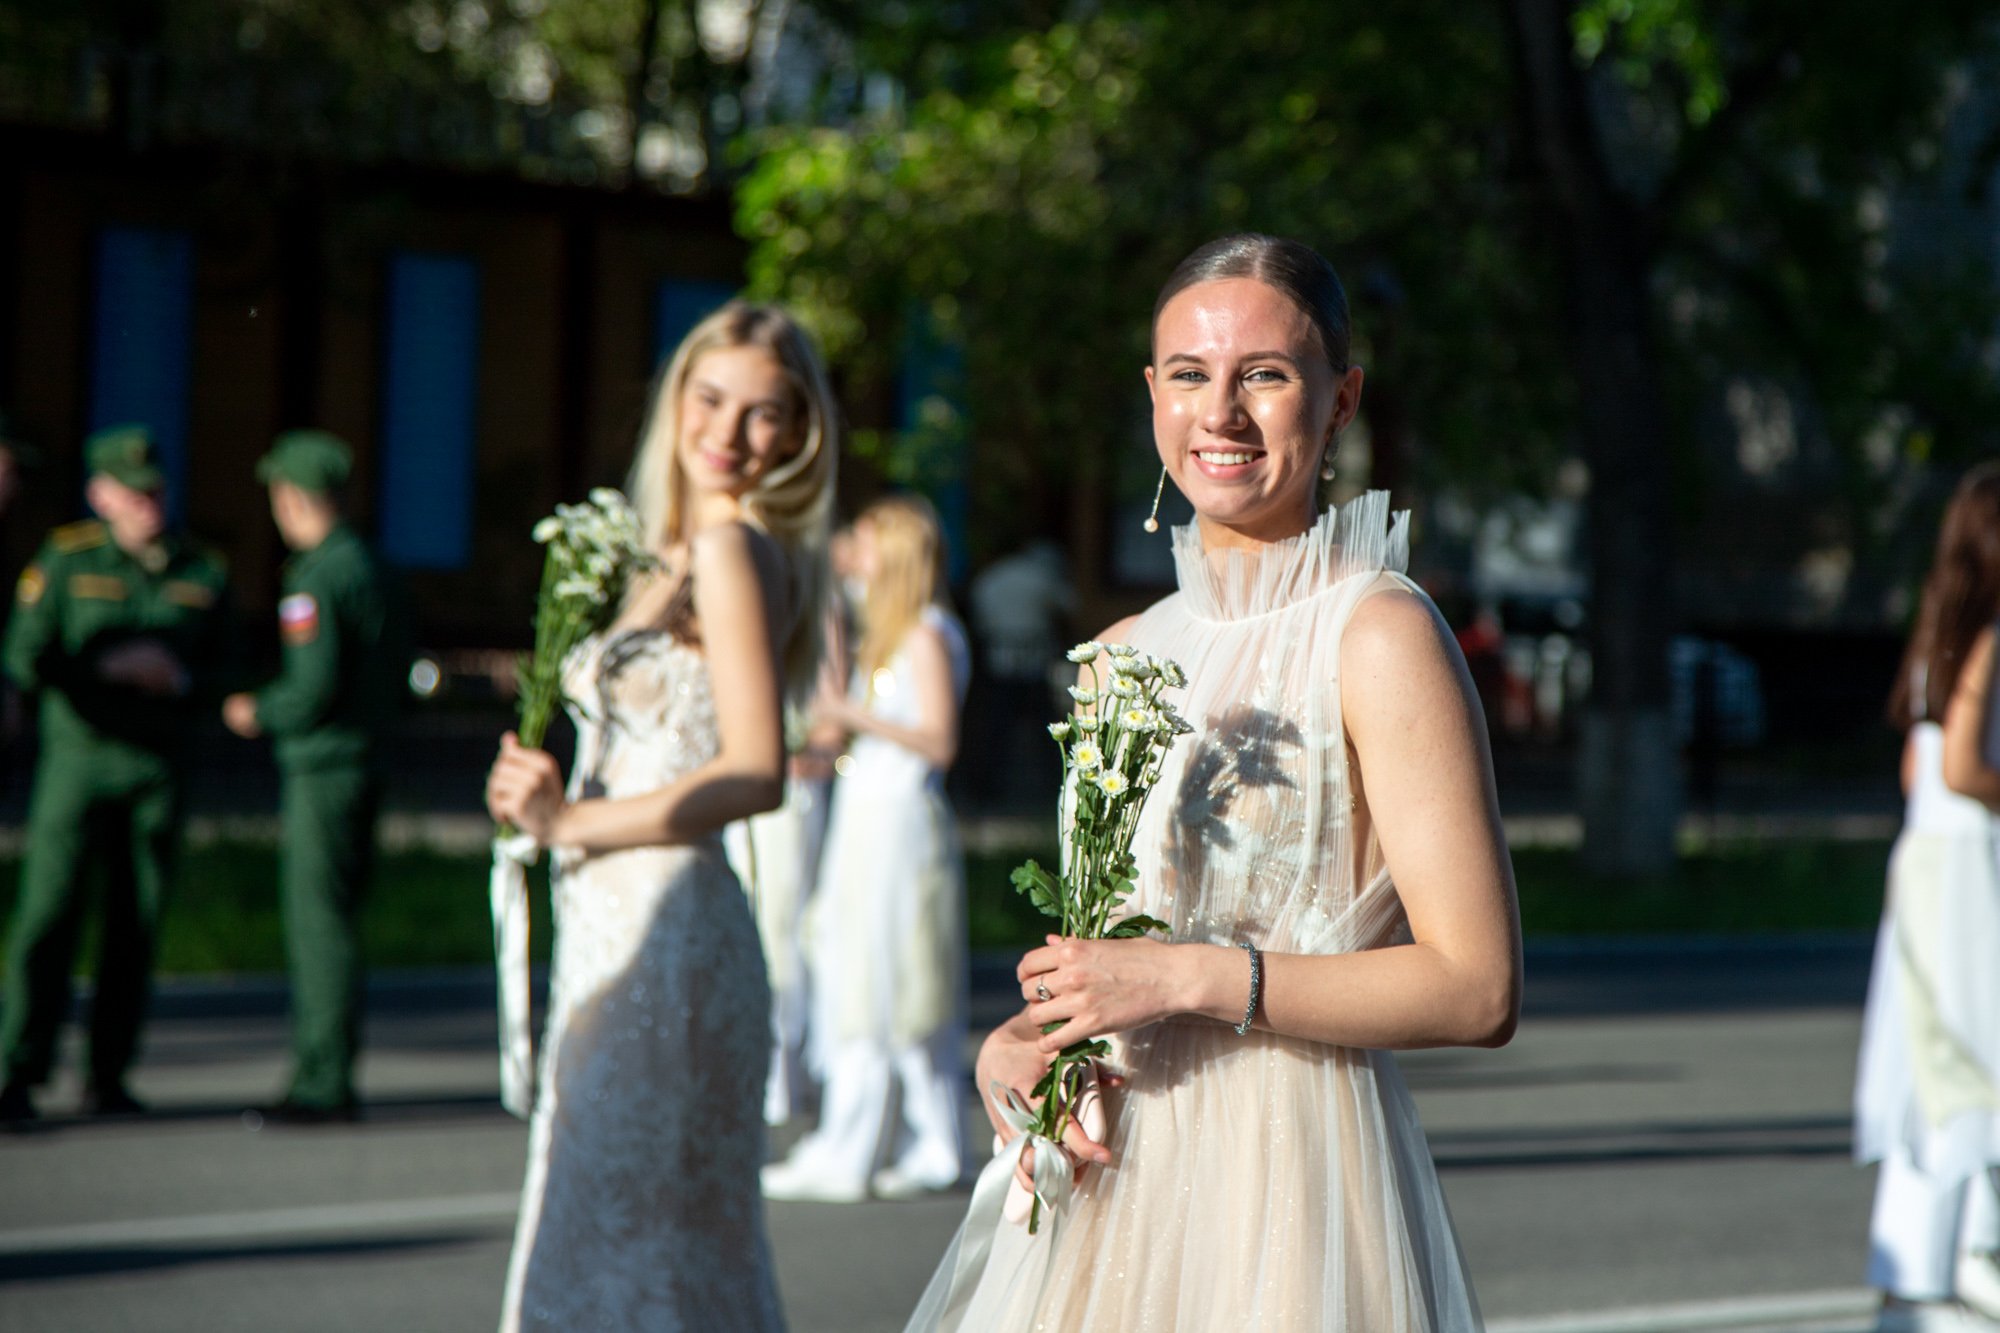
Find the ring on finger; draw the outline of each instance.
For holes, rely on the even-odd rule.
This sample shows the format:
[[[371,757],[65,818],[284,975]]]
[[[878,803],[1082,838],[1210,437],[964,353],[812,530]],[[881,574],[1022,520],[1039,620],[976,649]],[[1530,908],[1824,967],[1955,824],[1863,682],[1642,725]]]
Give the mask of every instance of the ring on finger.
[[[1039,1001],[1046,1003],[1052,999],[1052,995],[1048,988],[1045,980],[1038,980],[1036,984],[1036,996]]]

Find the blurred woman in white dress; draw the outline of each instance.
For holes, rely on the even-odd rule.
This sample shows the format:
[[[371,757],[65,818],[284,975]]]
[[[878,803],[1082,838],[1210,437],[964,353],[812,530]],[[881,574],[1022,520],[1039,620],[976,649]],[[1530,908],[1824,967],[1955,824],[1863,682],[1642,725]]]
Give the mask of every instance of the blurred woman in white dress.
[[[1881,1326],[1885,1331],[1967,1326],[1968,1315],[2000,1329],[2000,1194],[2000,862],[2000,717],[1995,714],[1995,620],[2000,617],[2000,463],[1987,463],[1965,476],[1948,506],[1913,633],[1890,701],[1891,717],[1907,729],[1902,768],[1908,811],[1890,862],[1888,891],[1869,993],[1856,1089],[1856,1150],[1859,1161],[1881,1163],[1871,1224],[1868,1282],[1885,1294]]]
[[[1173,536],[1179,591],[1098,636],[1179,662],[1190,684],[1169,696],[1195,729],[1170,751],[1134,837],[1139,884],[1126,909],[1170,922],[1169,937],[1090,941],[1052,938],[1018,965],[1024,1009],[985,1040],[977,1080],[996,1131],[1011,1141],[1019,1131],[993,1104],[993,1087],[1027,1101],[1057,1049],[1088,1035],[1111,1038],[1102,1142],[1072,1124],[1063,1140],[1080,1173],[1074,1191],[1035,1234],[999,1217],[1006,1156],[981,1180],[969,1218],[909,1326],[918,1330],[1312,1330],[1329,1333],[1466,1333],[1481,1327],[1470,1280],[1414,1106],[1390,1051],[1506,1043],[1515,1027],[1521,983],[1519,925],[1481,712],[1456,641],[1428,599],[1405,576],[1408,529],[1381,491],[1323,508],[1335,438],[1359,406],[1363,371],[1350,363],[1347,300],[1327,261],[1299,242],[1243,234],[1209,243],[1181,262],[1157,298],[1148,382],[1158,458],[1197,516]]]
[[[777,809],[728,826],[724,844],[731,865],[749,895],[763,950],[771,990],[772,1041],[763,1113],[767,1124],[782,1127],[803,1111],[811,1099],[811,1082],[804,1059],[811,997],[802,935],[807,907],[816,881],[829,810],[834,766],[845,735],[801,703],[787,708],[787,783],[784,803]],[[848,679],[845,617],[830,612],[823,621],[823,651],[817,698],[838,696]]]
[[[800,329],[781,309],[733,302],[697,325],[678,349],[657,389],[628,488],[662,572],[634,587],[611,629],[586,641],[565,666],[565,695],[578,730],[577,761],[567,786],[553,757],[506,736],[486,787],[489,812],[553,849],[554,957],[527,1171],[500,1319],[503,1333],[521,1329],[770,1333],[783,1327],[757,1179],[765,1144],[762,1111],[771,1003],[758,936],[743,891],[722,852],[724,826],[780,804],[784,774],[783,695],[809,691],[816,667],[835,462],[835,409],[819,359]]]
[[[852,734],[848,760],[836,782],[821,872],[806,931],[813,1000],[808,1050],[823,1083],[819,1124],[784,1161],[765,1168],[762,1186],[767,1197],[851,1202],[873,1193],[892,1197],[950,1188],[965,1169],[961,1110],[967,952],[962,854],[942,782],[957,754],[960,712],[969,678],[969,651],[959,621],[942,605],[944,542],[937,516],[923,499],[899,494],[874,503],[855,522],[855,559],[866,590],[851,688],[845,698],[822,702],[819,715]]]

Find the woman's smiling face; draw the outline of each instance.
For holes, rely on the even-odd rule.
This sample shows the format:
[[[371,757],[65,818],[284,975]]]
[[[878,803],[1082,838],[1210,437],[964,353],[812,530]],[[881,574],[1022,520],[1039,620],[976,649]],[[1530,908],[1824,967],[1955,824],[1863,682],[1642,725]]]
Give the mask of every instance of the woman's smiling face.
[[[762,346],[715,347],[701,354],[688,369],[679,407],[678,460],[696,494],[720,492],[737,498],[797,450],[803,434],[795,393],[780,361]]]
[[[1335,371],[1307,314],[1278,289],[1252,278],[1230,278],[1198,283],[1176,294],[1161,311],[1153,332],[1154,362],[1145,372],[1152,399],[1155,441],[1165,468],[1193,506],[1209,547],[1274,541],[1303,532],[1314,520],[1320,466],[1335,434],[1351,420],[1359,400],[1363,372],[1357,366]]]

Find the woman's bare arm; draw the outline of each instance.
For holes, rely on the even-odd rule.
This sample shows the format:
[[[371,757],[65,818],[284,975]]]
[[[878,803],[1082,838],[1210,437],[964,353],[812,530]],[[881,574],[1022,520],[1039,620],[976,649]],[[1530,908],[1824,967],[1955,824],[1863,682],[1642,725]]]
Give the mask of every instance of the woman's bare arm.
[[[2000,776],[1985,753],[1984,741],[1987,731],[1995,665],[1995,631],[1989,627],[1974,642],[1955,685],[1943,719],[1943,776],[1947,787],[2000,811]]]
[[[943,635],[930,625],[920,624],[912,629],[903,646],[910,687],[916,695],[918,722],[908,725],[891,721],[845,699],[827,706],[827,714],[854,733],[874,735],[914,752],[937,770],[948,770],[955,759],[959,741],[959,707],[949,654]]]

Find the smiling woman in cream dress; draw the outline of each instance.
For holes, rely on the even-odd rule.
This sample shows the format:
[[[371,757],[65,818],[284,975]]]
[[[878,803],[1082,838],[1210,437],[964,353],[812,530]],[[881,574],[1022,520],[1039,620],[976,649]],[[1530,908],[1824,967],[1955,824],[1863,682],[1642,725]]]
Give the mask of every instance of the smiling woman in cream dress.
[[[1080,1179],[1066,1205],[1034,1236],[996,1214],[988,1179],[909,1327],[962,1330],[1258,1329],[1260,1333],[1465,1333],[1481,1323],[1428,1147],[1392,1050],[1508,1041],[1521,993],[1518,919],[1479,707],[1452,635],[1404,574],[1408,525],[1377,492],[1330,511],[1318,507],[1335,437],[1357,409],[1363,373],[1349,364],[1346,300],[1326,261],[1300,243],[1238,235],[1199,249],[1169,278],[1155,311],[1150,384],[1155,440],[1166,474],[1191,501],[1197,521],[1173,536],[1179,591],[1099,636],[1181,663],[1191,683],[1174,702],[1196,730],[1172,750],[1137,830],[1138,890],[1129,906],[1172,924],[1167,939],[1055,940],[1025,955],[1018,970],[1024,1009],[984,1043],[977,1082],[1027,1095],[1057,1046],[1087,1034],[1112,1037],[1103,1143],[1067,1133]]]

